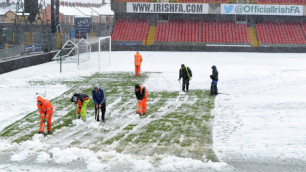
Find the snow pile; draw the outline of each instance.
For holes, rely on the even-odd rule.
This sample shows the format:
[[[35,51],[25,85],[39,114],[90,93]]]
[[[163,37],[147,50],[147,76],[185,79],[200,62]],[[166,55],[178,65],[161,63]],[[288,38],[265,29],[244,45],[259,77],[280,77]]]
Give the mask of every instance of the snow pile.
[[[12,151],[13,149],[13,145],[15,144],[17,143],[13,143],[13,144],[9,141],[7,140],[0,140],[1,145],[0,148],[0,157],[2,153],[3,154],[9,151]]]
[[[39,163],[45,163],[51,161],[51,158],[49,154],[45,152],[41,152],[39,153],[38,153],[36,161]]]
[[[118,165],[120,166],[124,166],[129,167],[132,169],[134,169],[137,171],[144,170],[148,170],[153,168],[153,167],[150,161],[151,161],[151,158],[149,157],[132,155],[130,154],[124,154],[118,153],[115,151],[112,151],[108,152],[98,152],[97,155],[102,161],[107,163],[111,165],[110,166],[114,167]]]
[[[30,156],[35,155],[40,152],[49,148],[50,146],[49,144],[43,143],[41,142],[44,136],[37,134],[35,135],[34,135],[32,140],[25,141],[20,143],[20,144],[15,143],[14,142],[13,147],[15,154],[11,156],[11,160],[14,161],[22,161],[26,159]]]
[[[204,163],[199,160],[195,160],[187,158],[182,158],[174,157],[170,156],[162,160],[161,163],[160,167],[162,171],[174,171],[187,170],[187,171],[191,169],[202,169],[205,167]]]
[[[90,162],[93,157],[95,157],[94,152],[91,151],[87,149],[80,149],[76,147],[69,148],[65,149],[61,149],[57,147],[55,147],[49,151],[52,155],[52,159],[55,163],[60,164],[67,164],[77,160],[81,160],[86,162]]]

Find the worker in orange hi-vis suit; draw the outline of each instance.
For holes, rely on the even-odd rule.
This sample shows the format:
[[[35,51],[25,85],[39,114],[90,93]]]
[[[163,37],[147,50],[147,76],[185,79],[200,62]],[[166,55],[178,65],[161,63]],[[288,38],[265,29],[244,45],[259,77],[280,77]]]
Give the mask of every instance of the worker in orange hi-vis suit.
[[[139,52],[136,52],[135,56],[134,54],[135,62],[135,74],[136,76],[140,76],[141,72],[141,71],[140,67],[141,69],[141,64],[143,60],[142,57]]]
[[[41,119],[39,127],[39,134],[44,134],[45,130],[45,122],[47,122],[47,128],[48,134],[51,134],[51,124],[52,124],[51,120],[53,113],[53,107],[50,101],[46,99],[44,99],[40,96],[38,96],[37,99],[37,105],[39,112],[41,116]]]
[[[137,84],[135,86],[135,94],[138,101],[138,103],[137,112],[135,113],[139,114],[140,118],[142,116],[146,116],[147,108],[148,91],[147,90],[144,86]]]

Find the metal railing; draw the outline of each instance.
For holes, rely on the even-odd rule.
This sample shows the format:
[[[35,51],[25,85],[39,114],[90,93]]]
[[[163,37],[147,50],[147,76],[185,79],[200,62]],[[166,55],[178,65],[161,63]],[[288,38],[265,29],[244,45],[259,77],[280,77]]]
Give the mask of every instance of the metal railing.
[[[10,48],[4,49],[0,49],[0,60],[2,60],[0,61],[9,59],[13,58],[18,57],[23,54],[23,50],[22,46],[15,46]]]

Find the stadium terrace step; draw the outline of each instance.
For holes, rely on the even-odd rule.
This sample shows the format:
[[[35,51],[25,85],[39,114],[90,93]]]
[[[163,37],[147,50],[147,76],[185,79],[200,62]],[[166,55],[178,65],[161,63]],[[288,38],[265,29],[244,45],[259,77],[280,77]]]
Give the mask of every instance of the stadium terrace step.
[[[150,26],[146,42],[146,45],[153,45],[155,36],[156,34],[156,30],[157,26]]]
[[[251,41],[252,47],[259,47],[259,43],[257,38],[255,28],[254,27],[250,27],[248,28],[249,36]]]

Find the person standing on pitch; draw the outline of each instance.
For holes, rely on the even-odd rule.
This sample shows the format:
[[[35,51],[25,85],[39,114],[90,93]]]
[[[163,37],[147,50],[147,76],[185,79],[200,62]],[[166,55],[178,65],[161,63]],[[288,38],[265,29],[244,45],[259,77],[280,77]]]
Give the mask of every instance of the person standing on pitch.
[[[134,54],[135,64],[135,74],[136,76],[140,76],[141,75],[141,71],[140,67],[141,69],[141,64],[143,60],[143,59],[139,52],[137,51],[135,55]]]
[[[99,86],[97,83],[94,87],[94,89],[92,91],[92,96],[95,103],[95,118],[98,122],[99,120],[99,109],[101,109],[102,115],[101,120],[102,118],[102,122],[105,122],[106,103],[105,93],[103,89],[104,88],[99,87]]]
[[[145,116],[147,111],[147,105],[148,93],[147,89],[144,86],[137,84],[135,86],[135,94],[138,101],[138,105],[136,113],[139,114],[140,118],[142,116]]]
[[[182,63],[179,73],[179,77],[178,81],[180,81],[181,78],[183,78],[182,91],[184,91],[185,93],[185,88],[186,86],[186,91],[187,93],[189,89],[189,81],[192,80],[192,72],[189,67],[188,67],[183,64]]]
[[[85,94],[80,93],[80,94],[75,93],[72,97],[71,100],[73,102],[77,103],[77,110],[76,119],[80,119],[81,116],[82,118],[82,119],[85,123],[86,121],[86,111],[87,105],[89,102],[89,96]]]
[[[210,75],[210,77],[212,80],[211,87],[211,91],[210,95],[218,95],[217,82],[218,84],[218,71],[215,65],[214,65],[211,67],[212,71],[212,75]]]
[[[46,99],[44,99],[40,96],[38,96],[37,99],[37,105],[39,113],[40,113],[41,117],[39,128],[39,134],[44,134],[45,130],[45,122],[47,122],[47,128],[48,134],[51,134],[51,127],[52,123],[51,120],[53,113],[53,107],[50,101]]]

